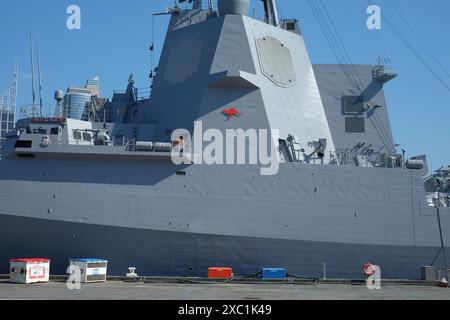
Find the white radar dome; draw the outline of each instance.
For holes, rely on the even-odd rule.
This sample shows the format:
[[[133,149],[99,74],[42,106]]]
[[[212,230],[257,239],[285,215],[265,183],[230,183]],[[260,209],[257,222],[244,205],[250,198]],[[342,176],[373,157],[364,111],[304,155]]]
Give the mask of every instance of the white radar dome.
[[[64,94],[62,90],[56,90],[54,94],[54,96],[55,100],[60,101],[62,101],[64,98]]]

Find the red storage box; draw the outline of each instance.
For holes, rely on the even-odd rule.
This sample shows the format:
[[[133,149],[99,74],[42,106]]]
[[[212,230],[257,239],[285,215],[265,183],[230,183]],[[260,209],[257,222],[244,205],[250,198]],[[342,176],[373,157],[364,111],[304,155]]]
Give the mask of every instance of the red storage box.
[[[10,282],[15,283],[32,284],[30,283],[49,282],[50,261],[49,259],[37,258],[29,258],[25,259],[10,259]]]
[[[232,268],[224,267],[212,267],[208,269],[208,278],[211,279],[229,279],[233,277],[233,272]]]

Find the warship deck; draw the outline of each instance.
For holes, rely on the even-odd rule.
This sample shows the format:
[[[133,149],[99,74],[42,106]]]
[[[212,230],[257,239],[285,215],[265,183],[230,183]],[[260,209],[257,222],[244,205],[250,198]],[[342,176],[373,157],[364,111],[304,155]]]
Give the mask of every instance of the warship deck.
[[[308,284],[299,282],[289,283],[246,282],[210,283],[206,281],[192,282],[171,281],[127,282],[116,280],[109,281],[105,283],[83,284],[80,290],[68,290],[64,281],[55,280],[49,283],[33,285],[21,285],[11,283],[7,280],[0,280],[0,300],[195,300],[316,300],[450,300],[450,289],[439,287],[435,284],[422,282],[389,281],[384,284],[381,290],[368,290],[364,283],[345,281],[328,281],[317,284]]]

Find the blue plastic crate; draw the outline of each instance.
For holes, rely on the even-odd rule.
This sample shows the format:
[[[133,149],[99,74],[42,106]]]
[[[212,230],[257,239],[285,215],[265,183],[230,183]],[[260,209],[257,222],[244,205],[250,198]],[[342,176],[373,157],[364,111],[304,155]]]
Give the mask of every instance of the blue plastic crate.
[[[262,279],[286,279],[286,269],[282,268],[263,268],[262,271]]]
[[[93,263],[107,263],[108,261],[104,259],[88,258],[77,258],[75,259],[71,259],[68,261],[75,262]]]

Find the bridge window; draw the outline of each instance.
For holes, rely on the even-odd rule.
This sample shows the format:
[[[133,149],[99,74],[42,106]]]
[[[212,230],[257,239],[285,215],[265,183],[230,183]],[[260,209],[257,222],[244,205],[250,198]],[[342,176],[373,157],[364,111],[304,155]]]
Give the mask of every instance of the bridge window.
[[[47,129],[39,128],[33,130],[33,134],[40,134],[44,135],[47,134]]]
[[[82,136],[81,132],[77,131],[76,132],[75,130],[73,135],[75,140],[81,140]]]
[[[84,132],[83,135],[83,140],[87,142],[91,142],[92,138],[91,134],[87,132]]]
[[[58,127],[53,127],[55,128],[51,128],[50,133],[52,135],[59,135],[60,133],[60,128]]]
[[[20,140],[16,141],[16,142],[14,147],[17,148],[32,148],[32,141],[26,140]]]

